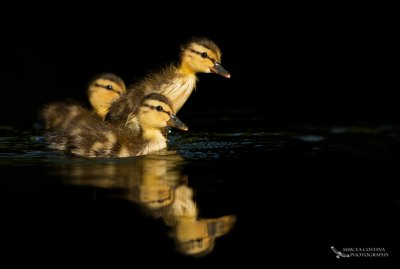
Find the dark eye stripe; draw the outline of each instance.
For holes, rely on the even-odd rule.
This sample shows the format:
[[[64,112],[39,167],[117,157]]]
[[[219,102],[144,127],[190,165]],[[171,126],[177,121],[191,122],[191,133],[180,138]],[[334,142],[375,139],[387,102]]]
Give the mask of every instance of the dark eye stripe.
[[[200,52],[193,49],[190,49],[190,51],[199,55],[203,58],[207,58],[210,59],[215,65],[216,60],[212,58],[209,56],[208,55],[206,52]]]
[[[106,86],[96,83],[95,85],[96,87],[100,87],[110,91],[113,91],[119,94],[120,94],[117,90],[112,87],[112,85],[106,85]]]
[[[162,106],[151,106],[153,105],[144,104],[143,106],[147,107],[153,110],[158,110],[156,111],[167,113],[165,114],[171,115],[171,113],[167,111],[163,110]]]

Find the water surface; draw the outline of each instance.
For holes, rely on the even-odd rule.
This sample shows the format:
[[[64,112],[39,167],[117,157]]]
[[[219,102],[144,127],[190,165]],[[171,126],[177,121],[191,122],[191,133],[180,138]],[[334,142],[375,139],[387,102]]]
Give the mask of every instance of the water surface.
[[[277,259],[288,256],[309,259],[307,252],[312,251],[319,258],[331,258],[330,247],[368,246],[385,247],[395,253],[400,200],[393,181],[398,175],[400,127],[392,125],[334,125],[328,126],[304,124],[296,125],[268,125],[263,118],[243,116],[234,115],[230,117],[195,117],[190,120],[193,127],[188,133],[173,132],[170,137],[170,149],[167,154],[117,159],[101,158],[97,159],[75,158],[47,149],[43,133],[32,128],[20,129],[10,126],[0,126],[0,168],[2,174],[0,184],[3,244],[7,246],[7,253],[40,257],[43,253],[62,259],[115,259],[119,261],[154,260],[176,263],[196,261],[205,264],[217,263],[234,264],[240,260]]]

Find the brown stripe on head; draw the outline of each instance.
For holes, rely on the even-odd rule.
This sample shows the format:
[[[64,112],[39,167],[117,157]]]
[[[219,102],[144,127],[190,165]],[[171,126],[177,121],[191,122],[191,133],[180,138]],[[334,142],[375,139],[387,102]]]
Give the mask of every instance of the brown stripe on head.
[[[143,99],[142,103],[147,100],[156,100],[162,102],[166,104],[171,108],[172,112],[172,113],[176,113],[173,110],[173,106],[171,101],[170,100],[170,99],[163,95],[156,93],[152,93],[150,94],[145,96]]]
[[[190,48],[193,44],[197,44],[206,48],[212,51],[216,54],[219,59],[216,60],[220,61],[221,55],[221,51],[219,47],[212,41],[209,39],[205,37],[194,37],[190,39],[181,46],[181,52],[180,56],[183,57],[182,52]]]
[[[106,79],[114,82],[118,84],[122,87],[122,85],[125,89],[125,84],[123,80],[118,76],[112,73],[101,73],[99,74],[98,74],[92,78],[89,84],[91,84],[95,81],[99,79]]]

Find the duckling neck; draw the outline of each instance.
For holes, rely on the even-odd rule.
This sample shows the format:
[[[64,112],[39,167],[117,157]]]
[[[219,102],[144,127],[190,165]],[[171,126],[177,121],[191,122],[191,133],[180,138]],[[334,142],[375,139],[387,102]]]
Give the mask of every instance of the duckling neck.
[[[105,99],[108,97],[97,94],[92,94],[89,98],[89,100],[96,114],[100,116],[103,120],[108,112],[109,108],[114,100],[106,101]]]
[[[142,134],[144,139],[148,141],[161,141],[166,142],[166,138],[165,137],[162,133],[161,130],[157,129],[144,129],[144,131],[142,127]]]
[[[181,108],[187,100],[195,88],[196,86],[196,82],[197,78],[195,73],[183,63],[175,70],[174,78],[169,83],[164,85],[161,89],[161,93],[167,96],[172,102],[174,111],[177,113]]]
[[[108,109],[106,107],[99,105],[101,106],[94,106],[95,113],[99,116],[104,120],[105,117],[108,112]]]
[[[184,61],[182,62],[181,62],[178,68],[178,73],[179,71],[182,75],[191,76],[196,76],[196,72],[188,65],[190,64],[188,64]]]
[[[161,150],[167,147],[166,138],[159,129],[149,129],[143,130],[142,128],[142,135],[143,139],[147,142],[147,147],[143,150],[142,154],[145,154]]]

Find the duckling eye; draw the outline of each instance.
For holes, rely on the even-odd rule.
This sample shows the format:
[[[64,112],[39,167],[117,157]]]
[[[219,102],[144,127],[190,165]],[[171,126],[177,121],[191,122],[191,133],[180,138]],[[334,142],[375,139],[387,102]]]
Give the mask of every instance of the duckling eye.
[[[112,85],[108,85],[107,84],[106,89],[111,90],[113,89]]]
[[[157,105],[156,110],[160,112],[163,111],[163,110],[162,106],[158,106]]]
[[[202,58],[207,58],[208,56],[209,55],[205,52],[201,53],[201,55]]]

